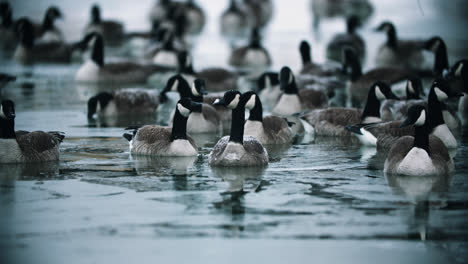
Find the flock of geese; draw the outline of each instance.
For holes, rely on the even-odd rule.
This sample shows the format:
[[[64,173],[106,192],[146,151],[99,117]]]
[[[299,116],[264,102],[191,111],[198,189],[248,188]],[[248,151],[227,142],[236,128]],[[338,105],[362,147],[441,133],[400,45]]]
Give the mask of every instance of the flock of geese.
[[[292,144],[305,134],[310,133],[321,136],[357,139],[363,144],[388,154],[383,168],[386,173],[413,175],[446,174],[454,170],[453,158],[450,154],[458,145],[456,137],[468,118],[468,108],[467,91],[467,60],[461,60],[450,66],[444,40],[436,36],[426,40],[399,40],[394,24],[386,20],[374,29],[387,35],[387,40],[378,49],[374,69],[363,73],[361,66],[366,58],[366,44],[357,31],[366,19],[349,13],[351,9],[340,7],[347,1],[312,1],[315,13],[319,8],[324,15],[329,10],[346,10],[347,31],[334,36],[325,49],[329,62],[321,64],[312,61],[310,44],[306,41],[300,42],[298,51],[302,59],[302,68],[296,74],[286,65],[278,72],[268,70],[274,60],[262,43],[262,37],[273,13],[273,5],[271,0],[230,0],[220,19],[221,34],[233,45],[228,61],[234,70],[215,67],[194,71],[192,53],[193,38],[203,30],[206,20],[204,9],[192,0],[184,1],[158,0],[149,13],[153,27],[147,32],[126,32],[121,22],[102,19],[99,5],[92,5],[89,23],[83,31],[83,39],[75,43],[67,43],[53,21],[62,17],[60,9],[54,6],[48,9],[42,23],[36,24],[26,17],[14,20],[11,6],[6,2],[0,3],[2,21],[0,38],[3,52],[11,51],[12,59],[21,64],[48,63],[71,63],[78,54],[87,58],[75,75],[76,83],[144,83],[150,78],[156,78],[166,85],[160,91],[140,89],[123,89],[99,93],[88,100],[88,118],[132,114],[137,116],[154,114],[160,106],[171,100],[168,93],[178,93],[180,97],[170,118],[170,126],[149,125],[127,128],[123,137],[129,141],[131,155],[172,156],[198,156],[198,146],[189,134],[231,132],[216,143],[209,155],[209,166],[266,166],[270,160],[265,145]],[[15,103],[5,98],[1,103],[0,120],[0,163],[41,162],[59,160],[59,146],[65,136],[62,132],[14,131]],[[130,38],[144,38],[149,43],[140,62],[106,62],[105,49],[109,46],[121,45]],[[251,90],[240,86],[240,78],[251,78]],[[13,76],[1,73],[0,80],[3,84],[15,80]],[[428,63],[425,51],[433,53],[433,61]],[[272,112],[267,117],[262,111]]]

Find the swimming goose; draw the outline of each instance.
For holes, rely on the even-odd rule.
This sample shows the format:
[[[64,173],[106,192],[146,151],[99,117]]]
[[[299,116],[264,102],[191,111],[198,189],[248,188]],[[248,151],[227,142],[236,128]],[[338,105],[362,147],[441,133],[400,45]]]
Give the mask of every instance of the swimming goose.
[[[390,87],[386,84],[382,82],[375,82],[368,91],[367,101],[364,110],[353,108],[333,108],[319,109],[303,114],[302,118],[312,125],[316,135],[327,136],[348,137],[352,134],[344,128],[346,125],[359,123],[364,124],[381,122],[380,110],[381,102],[387,99],[393,99],[397,98],[391,91]]]
[[[385,161],[384,172],[391,174],[400,174],[414,176],[422,176],[438,174],[446,174],[454,170],[454,166],[453,161],[450,156],[448,150],[440,139],[429,135],[430,131],[429,125],[430,121],[427,117],[429,114],[423,106],[414,106],[409,109],[408,118],[401,125],[402,127],[410,125],[414,125],[415,132],[415,136],[404,136],[397,140],[391,149]]]
[[[15,163],[38,162],[54,161],[59,160],[59,146],[65,135],[61,132],[47,132],[37,131],[31,132],[14,130],[15,108],[13,101],[9,100],[4,100],[1,102],[0,113],[0,163]]]
[[[34,35],[38,42],[48,43],[53,42],[64,42],[65,40],[63,34],[59,28],[54,25],[56,19],[60,19],[64,17],[63,16],[60,10],[57,6],[50,6],[46,11],[44,18],[41,24],[33,24],[34,28]]]
[[[187,131],[190,133],[207,133],[219,131],[221,124],[221,118],[217,110],[212,105],[205,102],[203,95],[206,94],[204,81],[196,78],[191,88],[182,75],[175,75],[169,79],[165,88],[161,93],[162,101],[163,104],[167,99],[166,93],[175,91],[178,92],[181,98],[187,97],[192,99],[192,101],[200,103],[200,107],[194,108],[191,115],[189,116],[187,124]]]
[[[424,49],[433,52],[435,57],[433,67],[433,74],[437,77],[442,77],[443,74],[445,70],[449,70],[449,65],[446,45],[444,41],[439,36],[435,36],[427,40],[424,44]]]
[[[262,46],[260,33],[258,28],[254,28],[251,33],[250,41],[248,45],[237,48],[232,51],[229,58],[229,64],[235,67],[248,68],[262,68],[270,66],[272,62],[269,52]]]
[[[250,92],[243,93],[243,96],[247,102],[245,106],[250,112],[249,117],[245,123],[244,128],[244,135],[255,137],[262,145],[273,144],[282,144],[291,143],[293,139],[293,134],[286,119],[276,116],[271,115],[263,117],[262,103],[258,95],[254,92]]]
[[[425,102],[421,97],[425,95],[421,79],[417,77],[414,77],[407,80],[406,89],[406,96],[400,97],[400,100],[390,99],[383,102],[380,110],[383,121],[402,120],[406,118],[407,111],[409,107],[415,104],[420,104]]]
[[[424,56],[422,52],[423,48],[422,41],[414,40],[402,40],[398,39],[395,27],[390,21],[383,21],[376,29],[376,31],[385,32],[387,35],[387,41],[379,47],[375,61],[377,67],[399,67],[409,69],[421,69],[424,63]]]
[[[1,19],[0,32],[0,46],[1,50],[13,50],[16,48],[18,41],[17,35],[14,26],[15,22],[13,21],[12,14],[12,10],[10,4],[7,2],[0,2],[0,15]]]
[[[317,76],[326,76],[330,77],[341,73],[342,69],[340,65],[335,63],[317,64],[312,62],[311,49],[310,45],[307,41],[303,40],[300,44],[299,48],[302,61],[303,67],[300,71],[300,74],[305,74]]]
[[[276,72],[265,72],[258,78],[257,83],[258,95],[263,104],[265,104],[266,108],[270,110],[275,106],[279,99],[282,93],[280,87],[279,78],[279,74]]]
[[[142,89],[121,89],[111,93],[107,92],[102,92],[92,97],[88,101],[88,118],[92,118],[96,114],[100,116],[113,116],[125,114],[146,114],[155,112],[159,104],[159,97],[154,91]]]
[[[450,82],[451,87],[453,90],[462,92],[464,96],[459,100],[458,110],[462,119],[464,127],[468,124],[468,60],[463,59],[456,62],[451,68],[447,75],[447,78]]]
[[[268,155],[266,150],[258,140],[251,136],[244,136],[245,110],[246,98],[242,96],[240,92],[236,91],[227,91],[222,98],[218,100],[213,104],[224,106],[232,110],[232,121],[230,135],[222,138],[215,145],[209,156],[209,165],[214,166],[224,166],[228,167],[235,166],[239,167],[264,166],[268,164]]]
[[[347,33],[340,33],[335,35],[327,45],[326,52],[326,57],[331,60],[342,63],[343,61],[342,54],[343,56],[343,49],[346,47],[350,47],[355,50],[362,64],[365,56],[365,52],[366,48],[364,40],[356,33],[356,28],[360,26],[360,22],[358,16],[352,16],[347,18],[346,23],[347,29]]]
[[[197,147],[194,141],[186,132],[186,127],[188,118],[195,107],[200,107],[200,103],[192,102],[190,98],[182,98],[177,103],[172,127],[164,127],[156,125],[148,125],[134,129],[132,133],[125,133],[123,136],[129,141],[130,149],[130,153],[138,155],[161,156],[196,156],[198,153]]]
[[[326,94],[321,91],[314,90],[310,89],[305,89],[299,90],[296,84],[294,76],[290,68],[288,67],[283,67],[280,72],[280,86],[283,93],[280,97],[278,101],[272,111],[272,113],[282,116],[289,116],[303,111],[308,110],[327,107],[328,101]]]
[[[145,65],[129,62],[124,62],[105,64],[104,59],[104,44],[102,36],[97,33],[91,33],[84,37],[90,39],[91,53],[90,59],[83,64],[78,70],[75,76],[75,80],[79,82],[100,83],[144,83],[150,75],[159,72],[167,72],[173,69],[159,65]]]
[[[17,62],[22,64],[43,63],[69,63],[72,59],[73,52],[77,50],[83,49],[86,38],[76,43],[68,44],[61,42],[37,43],[34,35],[32,23],[26,18],[22,18],[17,21],[17,26],[19,37],[19,43],[14,53],[13,57]]]
[[[90,17],[91,17],[90,21],[84,30],[84,34],[86,35],[93,32],[96,32],[102,35],[104,40],[106,44],[112,45],[119,44],[124,40],[124,27],[122,23],[118,21],[110,20],[103,20],[101,17],[101,12],[100,8],[98,4],[94,4],[91,8]]]
[[[273,4],[271,0],[244,0],[243,3],[249,15],[250,22],[252,27],[256,27],[260,28],[266,26],[271,19],[273,14]]]
[[[222,14],[220,19],[221,23],[221,33],[227,37],[233,38],[237,38],[246,36],[248,32],[249,25],[249,21],[245,10],[238,4],[236,0],[230,0],[229,6]]]
[[[400,82],[405,81],[413,76],[412,72],[398,68],[387,67],[383,68],[376,68],[363,74],[360,62],[355,52],[351,49],[345,48],[344,53],[344,61],[343,68],[346,70],[351,69],[351,75],[346,87],[348,98],[352,106],[359,106],[363,101],[364,103],[370,86],[377,81],[382,81],[392,86],[393,86]]]

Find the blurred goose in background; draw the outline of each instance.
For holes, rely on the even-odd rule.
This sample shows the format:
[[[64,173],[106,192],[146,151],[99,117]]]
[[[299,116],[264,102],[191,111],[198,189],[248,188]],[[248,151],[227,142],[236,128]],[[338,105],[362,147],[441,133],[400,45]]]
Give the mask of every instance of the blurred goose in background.
[[[225,120],[222,117],[231,113],[223,109],[218,113],[218,109],[213,107],[211,103],[219,97],[210,98],[210,97],[203,98],[206,93],[204,81],[196,78],[191,87],[181,75],[175,75],[170,78],[161,94],[161,103],[165,103],[167,100],[167,92],[178,92],[181,99],[182,98],[187,97],[192,99],[192,101],[200,103],[200,108],[193,109],[192,114],[188,120],[187,127],[187,131],[191,133],[205,133],[216,132],[221,129],[221,120]]]
[[[244,135],[255,137],[262,145],[277,144],[282,144],[291,143],[293,139],[293,134],[291,128],[290,128],[286,119],[276,116],[270,115],[263,117],[263,109],[261,101],[258,95],[254,92],[249,92],[243,93],[243,95],[247,101],[245,108],[250,110],[249,117],[245,123],[244,128]]]
[[[1,50],[14,50],[17,46],[18,40],[14,25],[15,23],[12,16],[12,8],[8,2],[0,2],[0,15],[1,19],[0,30],[0,46]]]
[[[334,76],[341,73],[342,69],[341,65],[337,63],[333,63],[317,64],[312,61],[311,48],[308,42],[303,40],[300,44],[299,48],[303,66],[299,73],[302,75],[310,75],[322,77],[327,77]]]
[[[174,33],[170,30],[165,30],[160,34],[163,34],[163,38],[161,40],[161,45],[157,47],[148,54],[153,64],[161,65],[174,68],[175,70],[179,65],[179,59],[178,57],[181,50],[176,48],[174,41]]]
[[[159,103],[159,97],[155,91],[143,89],[123,89],[112,92],[102,92],[92,97],[88,101],[88,118],[92,118],[96,114],[100,116],[132,115],[136,114],[138,115],[155,113]]]
[[[424,49],[433,52],[435,57],[434,60],[433,68],[432,72],[435,77],[442,77],[445,71],[448,71],[450,66],[449,65],[446,45],[442,38],[438,36],[434,36],[426,41],[424,44]]]
[[[225,36],[233,41],[237,38],[243,38],[248,35],[249,23],[248,16],[246,12],[243,8],[238,2],[237,0],[230,0],[228,9],[224,10],[220,18],[220,25],[221,33]]]
[[[15,108],[14,102],[10,100],[4,100],[1,102],[0,113],[0,163],[17,163],[40,162],[55,161],[59,160],[59,146],[64,138],[64,134],[61,132],[47,132],[37,131],[31,132],[14,130]]]
[[[372,84],[369,90],[366,104],[363,110],[354,108],[333,108],[319,109],[304,113],[301,118],[307,121],[314,129],[316,135],[325,136],[348,137],[352,134],[344,128],[347,125],[360,123],[365,124],[374,123],[382,121],[380,114],[381,103],[387,99],[395,99],[397,98],[392,92],[389,86],[383,82],[377,82]]]
[[[314,90],[310,89],[303,89],[299,90],[295,81],[294,75],[289,67],[283,67],[280,72],[280,86],[283,93],[274,107],[272,113],[282,116],[289,116],[303,111],[308,110],[319,108],[324,108],[328,106],[328,100],[326,94],[321,91]]]
[[[168,12],[172,5],[174,4],[172,0],[157,0],[152,8],[151,8],[149,16],[150,21],[159,23],[164,20],[165,20],[168,15]]]
[[[279,74],[276,72],[265,72],[257,79],[257,87],[258,95],[260,99],[264,104],[266,109],[271,110],[275,106],[279,99],[282,93],[280,86],[279,78]]]
[[[243,68],[252,68],[256,69],[261,68],[265,68],[271,65],[272,61],[269,52],[262,46],[260,33],[258,28],[254,28],[251,33],[250,41],[248,45],[237,48],[232,51],[229,58],[229,64],[236,67]]]
[[[241,167],[264,166],[268,164],[269,159],[267,151],[258,140],[251,136],[244,136],[245,112],[245,106],[247,102],[246,98],[242,96],[240,92],[236,91],[229,91],[224,94],[223,98],[217,100],[214,104],[224,106],[232,110],[232,119],[230,135],[229,136],[225,136],[218,141],[209,155],[209,165],[214,166],[237,167]]]
[[[463,59],[456,62],[451,68],[447,75],[447,79],[449,80],[452,90],[463,93],[463,97],[459,101],[458,110],[461,117],[463,125],[466,126],[468,123],[468,60]]]
[[[448,174],[454,170],[454,164],[444,143],[437,137],[430,136],[430,120],[428,111],[422,106],[414,106],[409,109],[408,118],[400,126],[402,127],[410,125],[414,125],[415,132],[414,136],[404,136],[397,140],[391,149],[385,161],[384,168],[384,173],[395,174],[400,174],[414,176],[422,176],[440,174]]]
[[[206,17],[204,12],[200,5],[199,5],[194,1],[196,0],[188,0],[184,7],[185,16],[187,17],[187,30],[186,30],[188,34],[200,34],[202,31],[204,27],[206,21]]]
[[[271,0],[242,0],[250,20],[251,27],[256,28],[260,28],[264,27],[268,24],[271,19],[273,15],[273,4]]]
[[[87,39],[88,45],[91,49],[90,59],[85,62],[78,70],[75,76],[75,80],[79,82],[100,83],[144,83],[150,75],[159,72],[167,72],[173,70],[170,68],[158,65],[146,65],[129,62],[122,62],[106,64],[104,60],[104,42],[102,36],[97,33],[90,33],[85,38]]]
[[[91,8],[90,17],[90,21],[86,27],[84,31],[85,35],[90,34],[88,33],[96,32],[102,35],[105,43],[109,45],[113,45],[120,44],[124,39],[124,26],[121,22],[112,20],[103,20],[101,17],[101,10],[98,4],[94,4]]]
[[[177,102],[172,127],[164,127],[157,125],[147,125],[140,128],[133,129],[132,133],[126,133],[122,136],[129,141],[130,149],[131,154],[139,155],[160,156],[195,156],[198,154],[198,150],[194,140],[187,134],[186,129],[187,121],[194,107],[199,107],[199,103],[192,102],[190,98],[182,98]]]
[[[355,52],[351,49],[345,48],[344,53],[344,61],[343,69],[351,71],[350,77],[350,81],[348,82],[346,87],[348,96],[349,104],[353,106],[358,106],[365,101],[369,88],[374,83],[378,81],[382,81],[392,86],[396,86],[398,82],[405,84],[407,79],[413,77],[412,73],[406,70],[399,68],[386,67],[384,68],[375,68],[363,74],[360,62]]]
[[[0,73],[0,90],[6,86],[9,82],[12,82],[16,80],[16,78],[15,76],[3,73]]]
[[[55,20],[64,18],[60,9],[56,6],[50,6],[46,11],[43,20],[41,24],[33,24],[34,28],[34,35],[38,42],[48,43],[53,42],[65,42],[65,39],[61,30],[55,26]]]
[[[419,40],[404,40],[398,39],[395,26],[390,21],[383,21],[376,29],[376,31],[385,32],[387,36],[387,41],[379,47],[375,61],[377,67],[398,67],[408,69],[418,70],[422,69],[424,65],[423,42]]]
[[[86,38],[79,42],[71,44],[60,42],[36,43],[36,40],[34,36],[33,25],[27,18],[22,18],[17,21],[17,26],[19,37],[19,43],[14,53],[13,57],[17,62],[22,64],[43,63],[71,63],[73,52],[79,50],[83,50],[88,39]]]
[[[346,47],[350,47],[355,50],[358,57],[361,63],[363,63],[366,51],[366,46],[364,40],[356,33],[356,29],[360,26],[360,22],[358,17],[353,15],[353,16],[347,18],[346,23],[347,30],[346,33],[340,33],[333,36],[333,37],[327,45],[326,53],[326,57],[331,60],[338,62],[343,63],[343,49]]]
[[[358,17],[361,22],[365,22],[372,14],[374,10],[373,4],[366,0],[332,0],[334,1],[326,0],[311,0],[311,10],[313,14],[313,24],[314,28],[317,31],[321,18],[345,17],[349,17],[354,16]]]

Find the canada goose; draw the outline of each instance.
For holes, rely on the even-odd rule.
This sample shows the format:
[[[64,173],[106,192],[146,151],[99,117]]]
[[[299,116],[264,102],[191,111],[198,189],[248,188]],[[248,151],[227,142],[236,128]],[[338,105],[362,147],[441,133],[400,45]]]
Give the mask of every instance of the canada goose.
[[[193,0],[188,0],[184,7],[184,11],[187,18],[187,28],[186,30],[188,34],[199,34],[202,30],[205,24],[206,18],[205,19],[205,14],[202,8]]]
[[[271,0],[244,0],[243,3],[248,14],[249,14],[250,22],[252,27],[258,27],[260,28],[266,26],[267,23],[271,20],[273,13],[273,4]]]
[[[343,68],[347,70],[350,69],[351,71],[350,81],[347,82],[346,88],[350,102],[352,106],[359,106],[361,102],[365,102],[369,87],[374,83],[378,81],[382,81],[392,86],[399,82],[401,82],[413,77],[412,73],[406,70],[399,68],[386,67],[384,68],[376,68],[363,74],[360,62],[355,53],[352,49],[346,48],[344,50],[344,61]]]
[[[235,67],[248,68],[262,68],[270,66],[272,62],[269,52],[262,46],[260,33],[258,28],[254,28],[251,33],[250,41],[248,45],[237,48],[232,51],[229,58],[229,64]]]
[[[159,97],[154,91],[142,89],[121,89],[111,93],[107,92],[102,92],[92,97],[88,101],[88,118],[92,118],[96,113],[100,116],[112,116],[126,114],[138,114],[155,113],[159,103]]]
[[[152,22],[157,22],[159,23],[167,18],[167,14],[169,10],[174,4],[171,0],[158,0],[151,9],[150,11],[149,18]]]
[[[0,46],[1,50],[9,50],[7,51],[13,50],[16,48],[18,41],[17,35],[14,28],[15,22],[12,17],[12,10],[10,4],[7,2],[0,2],[0,15],[1,19],[0,30]]]
[[[130,147],[130,153],[138,155],[163,156],[196,156],[198,153],[197,147],[193,139],[187,135],[186,130],[187,120],[193,108],[200,107],[200,103],[192,102],[190,98],[182,98],[177,103],[172,127],[164,127],[156,125],[147,125],[133,130],[132,134],[126,132],[123,136],[129,141]]]
[[[459,100],[458,110],[462,119],[463,124],[465,127],[468,123],[468,68],[467,70],[468,64],[468,60],[464,59],[456,62],[451,68],[447,75],[447,78],[450,82],[451,87],[453,90],[462,92],[464,96]]]
[[[253,92],[247,92],[243,94],[243,96],[247,102],[245,106],[250,112],[249,117],[245,123],[244,128],[244,135],[255,137],[262,145],[271,144],[283,144],[292,142],[293,138],[293,135],[286,119],[276,116],[270,115],[264,117],[261,100],[257,94]]]
[[[319,109],[303,114],[302,118],[312,125],[316,135],[327,136],[347,137],[351,136],[351,133],[345,129],[345,125],[361,123],[361,124],[365,124],[381,122],[380,111],[381,102],[387,99],[393,99],[397,98],[391,91],[390,87],[386,84],[382,82],[375,82],[368,91],[367,101],[364,110],[353,108],[333,108]]]
[[[402,120],[406,118],[407,111],[409,107],[415,104],[420,104],[425,102],[421,97],[425,95],[421,79],[417,77],[414,77],[407,80],[406,89],[405,87],[406,96],[400,97],[400,100],[390,99],[383,102],[380,110],[382,119],[384,121],[398,120]]]
[[[65,42],[62,31],[54,25],[56,19],[60,19],[63,18],[62,12],[60,10],[57,6],[50,6],[46,11],[44,18],[41,24],[33,24],[34,28],[34,35],[38,42],[48,43],[53,42]]]
[[[224,92],[227,90],[237,90],[237,83],[239,76],[237,73],[218,67],[206,68],[198,72],[193,69],[193,62],[192,58],[188,52],[183,51],[179,53],[179,73],[186,79],[188,83],[192,83],[197,78],[203,79],[206,83],[206,87],[207,91],[214,92]]]
[[[290,68],[288,67],[283,67],[280,72],[280,86],[283,93],[273,109],[272,113],[282,116],[289,116],[301,112],[305,110],[309,110],[319,108],[323,108],[328,106],[328,100],[326,94],[321,91],[318,91],[310,89],[305,89],[299,90],[296,84],[294,76]]]
[[[402,40],[398,39],[395,27],[390,21],[384,21],[374,30],[387,33],[387,41],[380,46],[375,60],[377,67],[399,67],[409,69],[421,69],[424,64],[423,45],[422,41],[416,40]]]
[[[164,103],[166,99],[166,93],[172,91],[177,91],[181,98],[187,97],[192,99],[192,101],[200,103],[200,107],[192,109],[192,113],[189,117],[187,123],[187,131],[190,133],[202,133],[217,132],[221,127],[221,119],[216,109],[210,104],[204,102],[203,94],[206,94],[204,81],[200,79],[196,79],[191,87],[181,75],[175,75],[169,79],[165,88],[161,93]]]
[[[311,48],[307,41],[303,40],[300,44],[299,48],[302,61],[303,67],[300,71],[300,74],[308,74],[316,76],[327,76],[329,77],[341,73],[342,67],[338,64],[331,63],[321,64],[312,63]]]
[[[317,31],[321,19],[325,18],[340,17],[344,17],[357,16],[361,21],[365,21],[373,14],[374,8],[371,2],[367,0],[355,0],[351,1],[345,0],[311,0],[311,10],[313,14],[313,26]]]
[[[279,99],[282,93],[280,87],[279,78],[279,74],[276,72],[265,72],[258,78],[257,82],[258,94],[263,104],[265,104],[266,108],[270,110],[275,106]]]
[[[68,44],[60,42],[36,43],[33,30],[33,26],[27,18],[22,18],[17,21],[17,26],[19,34],[19,43],[14,53],[13,58],[19,63],[25,64],[38,63],[67,63],[71,62],[72,56],[75,50],[83,49],[85,39],[79,42],[72,44]]]
[[[1,102],[0,113],[0,163],[15,163],[36,162],[55,161],[59,159],[59,146],[65,135],[61,132],[47,132],[37,131],[31,132],[14,130],[15,108],[13,101],[9,100],[4,100]]]
[[[439,138],[430,136],[429,120],[427,110],[422,106],[414,106],[409,109],[408,117],[401,125],[402,127],[410,125],[414,125],[415,134],[414,137],[410,136],[406,136],[402,137],[395,142],[388,155],[384,167],[384,172],[391,174],[400,174],[414,176],[421,176],[437,174],[446,174],[454,170],[454,166],[453,161],[450,156],[447,148]]]
[[[442,77],[444,71],[449,69],[449,65],[446,45],[444,41],[438,36],[434,36],[428,40],[424,43],[424,49],[425,49],[434,53],[435,57],[433,67],[433,74],[437,77]]]
[[[335,35],[330,41],[327,45],[326,52],[326,57],[331,60],[342,63],[343,61],[342,54],[343,56],[343,49],[346,47],[350,47],[355,50],[361,63],[363,62],[365,55],[366,48],[364,40],[356,33],[356,28],[360,26],[360,22],[358,16],[352,16],[347,18],[346,23],[347,29],[346,33],[340,33]]]
[[[264,166],[268,164],[268,155],[266,150],[258,140],[250,136],[244,136],[245,110],[246,98],[242,96],[240,92],[236,91],[229,91],[224,94],[223,98],[217,100],[214,104],[217,105],[222,105],[232,110],[232,121],[230,135],[222,138],[217,142],[209,156],[209,165],[214,166],[240,166],[244,167],[257,166]]]
[[[88,33],[96,32],[102,35],[106,44],[114,45],[112,44],[120,44],[124,39],[124,27],[122,23],[118,21],[110,20],[103,20],[101,17],[101,10],[98,4],[94,4],[91,8],[90,17],[90,21],[86,27],[84,31],[85,35],[90,34]]]
[[[221,23],[221,33],[226,36],[233,38],[243,37],[248,34],[249,22],[248,17],[245,10],[243,10],[241,6],[237,3],[237,0],[230,0],[229,6],[222,14],[220,19]]]
[[[153,64],[162,65],[176,69],[179,65],[179,54],[181,51],[177,49],[174,45],[174,33],[170,30],[161,30],[163,36],[161,40],[162,44],[151,51],[149,55]]]
[[[101,35],[97,33],[90,33],[85,38],[90,39],[91,53],[91,58],[79,68],[75,76],[75,80],[79,82],[100,83],[144,83],[150,75],[159,72],[167,72],[171,70],[170,68],[159,65],[145,65],[128,62],[124,62],[105,64],[104,59],[104,43]]]

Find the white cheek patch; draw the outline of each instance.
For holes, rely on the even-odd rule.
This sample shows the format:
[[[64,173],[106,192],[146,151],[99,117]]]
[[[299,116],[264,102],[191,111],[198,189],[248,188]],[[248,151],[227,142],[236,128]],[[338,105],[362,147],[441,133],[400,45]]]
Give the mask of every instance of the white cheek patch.
[[[425,124],[426,118],[426,111],[424,110],[422,111],[421,111],[420,115],[416,122],[413,124],[416,126],[423,126]]]
[[[177,105],[178,112],[179,111],[182,116],[187,117],[190,115],[190,110],[186,108],[182,105],[179,102]]]
[[[191,91],[192,89],[192,94],[195,96],[200,96],[200,95],[197,90],[195,86],[195,83],[192,84],[192,88]]]
[[[463,63],[460,63],[459,66],[458,65],[456,72],[455,70],[455,75],[456,77],[460,77],[461,75],[461,74],[463,67]]]
[[[271,86],[271,81],[269,77],[267,76],[265,76],[265,88],[270,88]]]
[[[415,94],[416,93],[414,87],[413,88],[413,83],[410,81],[408,81],[408,88],[409,92]]]
[[[382,101],[386,99],[386,97],[381,91],[380,87],[378,86],[375,87],[375,92],[376,98],[380,101]]]
[[[246,104],[246,108],[250,110],[251,109],[253,109],[255,105],[256,97],[254,94],[253,97],[252,95]]]
[[[226,106],[230,109],[235,109],[238,105],[240,99],[240,95],[238,94],[236,94],[235,98]]]
[[[290,71],[289,74],[289,78],[288,82],[290,85],[293,81],[293,75]]]
[[[7,118],[3,111],[3,107],[4,106],[0,105],[0,117],[4,119],[8,119]]]
[[[178,86],[179,84],[179,80],[175,80],[172,86],[171,87],[170,91],[177,91]]]
[[[434,90],[439,101],[443,101],[447,99],[448,99],[448,97],[446,93],[441,90],[437,87],[435,87]]]

